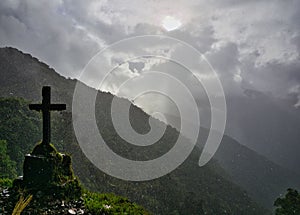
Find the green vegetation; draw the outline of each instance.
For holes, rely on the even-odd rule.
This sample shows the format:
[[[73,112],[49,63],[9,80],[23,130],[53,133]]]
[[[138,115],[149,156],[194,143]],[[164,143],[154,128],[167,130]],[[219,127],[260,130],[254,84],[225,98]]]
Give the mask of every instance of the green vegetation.
[[[72,207],[76,206],[77,210],[82,209],[84,213],[96,215],[112,215],[116,214],[141,215],[150,215],[150,213],[141,206],[128,200],[127,198],[119,196],[112,194],[102,194],[88,191],[84,190],[80,199],[59,199],[62,201],[57,200],[57,195],[49,194],[42,192],[39,194],[31,194],[28,190],[20,189],[16,190],[12,189],[9,189],[9,197],[0,196],[0,203],[4,203],[4,205],[0,205],[0,215],[6,211],[5,215],[6,214],[11,214],[15,215],[24,214],[61,214]],[[0,179],[0,190],[8,187],[12,187],[12,179]]]
[[[7,142],[3,140],[0,140],[0,178],[15,178],[16,176],[16,162],[12,161],[7,153]]]
[[[17,174],[21,175],[23,166],[24,155],[31,151],[35,143],[41,139],[41,128],[40,115],[28,109],[28,104],[29,102],[19,98],[0,98],[0,140],[6,140],[7,144],[7,152],[9,157],[16,162],[16,166]]]
[[[72,115],[67,112],[63,114],[53,114],[52,133],[52,140],[60,151],[67,151],[72,157],[72,163],[76,174],[85,187],[92,191],[96,191],[100,193],[114,193],[122,196],[126,196],[132,201],[144,206],[147,210],[157,214],[205,214],[222,214],[226,211],[231,214],[243,214],[247,215],[262,214],[268,214],[251,200],[250,200],[246,193],[233,184],[216,171],[217,163],[212,163],[202,168],[197,165],[200,151],[196,149],[188,160],[176,170],[170,174],[159,179],[146,182],[127,182],[108,176],[96,168],[84,155],[74,137],[72,126]],[[0,115],[0,119],[11,112],[15,112],[14,121],[27,121],[28,125],[23,124],[24,128],[17,126],[9,132],[0,130],[0,134],[5,134],[5,138],[13,141],[8,142],[9,154],[16,154],[20,149],[23,156],[10,158],[16,162],[18,166],[22,167],[24,154],[31,152],[37,137],[41,134],[39,129],[41,122],[38,114],[33,111],[28,111],[28,102],[24,100],[11,98],[9,99],[0,99],[4,104],[0,106],[0,110],[4,115]],[[108,112],[113,96],[110,94],[101,94],[99,103],[103,106],[97,106],[96,110],[98,110],[97,117],[100,131],[104,139],[109,140],[108,144],[115,151],[123,156],[128,158],[145,156],[150,159],[163,153],[169,150],[177,139],[178,133],[175,129],[168,127],[166,132],[157,145],[153,146],[153,151],[146,147],[141,149],[133,146],[127,143],[118,136],[113,128]],[[143,131],[147,131],[148,127],[146,122],[149,116],[135,107],[131,110],[134,121],[134,127]],[[44,149],[39,147],[34,150],[37,154],[43,152]],[[29,134],[24,136],[24,130]],[[6,124],[10,123],[8,118]],[[30,127],[34,129],[31,132]]]
[[[0,178],[0,187],[6,187],[11,188],[13,184],[13,180],[8,178]]]
[[[275,214],[278,215],[299,215],[300,213],[300,195],[297,190],[295,190],[290,188],[288,189],[286,194],[285,197],[276,199],[275,203],[274,201],[274,206],[276,207]]]
[[[84,195],[84,199],[85,205],[92,214],[97,215],[102,215],[104,214],[109,215],[120,214],[141,215],[147,215],[149,214],[145,209],[138,205],[129,201],[128,199],[123,197],[117,196],[113,194],[103,194],[95,193],[87,191]]]

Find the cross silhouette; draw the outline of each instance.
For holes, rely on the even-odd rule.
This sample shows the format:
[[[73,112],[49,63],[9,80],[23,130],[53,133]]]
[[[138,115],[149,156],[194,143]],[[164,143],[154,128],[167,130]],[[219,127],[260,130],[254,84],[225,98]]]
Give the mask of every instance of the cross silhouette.
[[[51,135],[50,118],[50,111],[59,111],[66,110],[66,104],[51,104],[51,87],[49,86],[43,86],[42,91],[42,104],[29,104],[29,109],[31,110],[42,111],[43,121],[43,139],[42,144],[49,144],[50,142]]]

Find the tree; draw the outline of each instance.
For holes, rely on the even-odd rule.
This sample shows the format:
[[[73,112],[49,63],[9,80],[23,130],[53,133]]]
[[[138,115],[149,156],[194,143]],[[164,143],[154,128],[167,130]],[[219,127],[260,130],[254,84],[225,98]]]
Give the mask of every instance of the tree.
[[[275,202],[274,201],[274,206],[276,206],[275,214],[278,215],[300,215],[300,195],[297,190],[295,190],[290,188],[288,189],[287,190],[287,194],[282,198],[277,198]]]
[[[35,144],[41,139],[41,127],[40,114],[34,111],[29,110],[28,105],[29,102],[23,99],[19,98],[0,98],[0,140],[6,140],[7,144],[7,153],[12,160],[16,162],[17,174],[22,175],[24,155],[30,152]]]
[[[7,153],[7,142],[3,140],[0,140],[0,178],[12,178],[16,177],[16,163],[10,159],[10,158]]]

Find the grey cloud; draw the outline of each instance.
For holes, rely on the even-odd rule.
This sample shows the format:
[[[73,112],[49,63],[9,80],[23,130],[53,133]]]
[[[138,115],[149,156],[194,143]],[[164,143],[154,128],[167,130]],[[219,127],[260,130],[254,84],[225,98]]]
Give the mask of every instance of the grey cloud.
[[[59,13],[60,1],[41,1],[33,2],[24,0],[17,3],[12,7],[8,7],[7,5],[3,5],[5,1],[1,1],[0,6],[6,13],[1,13],[0,21],[2,30],[0,33],[0,42],[1,46],[14,46],[26,52],[28,52],[49,64],[62,74],[66,76],[76,77],[83,67],[97,50],[99,49],[96,42],[87,37],[86,32],[75,28],[71,19],[66,15]]]
[[[145,66],[146,65],[142,62],[128,62],[128,65],[129,69],[133,72],[137,72],[135,71],[140,72]]]
[[[299,72],[300,34],[299,30],[300,8],[300,1],[292,1],[288,3],[281,1],[250,1],[234,0],[218,1],[214,0],[206,1],[180,1],[176,4],[172,4],[168,1],[159,3],[151,1],[138,1],[130,4],[124,1],[82,1],[78,0],[50,1],[0,1],[0,46],[13,46],[30,53],[45,62],[65,76],[78,77],[80,72],[93,55],[103,47],[124,38],[146,34],[162,34],[171,36],[186,42],[206,54],[212,65],[219,73],[225,89],[230,93],[242,92],[244,88],[253,88],[258,90],[271,92],[275,95],[289,96],[288,90],[300,82]],[[181,29],[168,32],[162,29],[160,23],[163,16],[170,15],[181,17],[183,24]],[[135,53],[142,44],[137,44],[136,47],[124,47],[124,52],[130,52]],[[167,44],[160,44],[154,47],[158,52],[166,50]],[[140,69],[141,65],[129,63],[129,70]],[[122,63],[122,56],[118,57],[112,53],[111,58]]]

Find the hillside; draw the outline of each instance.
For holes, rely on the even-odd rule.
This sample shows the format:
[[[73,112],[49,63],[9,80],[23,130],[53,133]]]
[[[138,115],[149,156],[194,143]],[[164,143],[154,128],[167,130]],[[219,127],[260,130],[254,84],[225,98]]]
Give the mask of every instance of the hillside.
[[[300,170],[299,166],[300,160],[300,146],[299,142],[300,136],[300,109],[294,107],[292,102],[287,99],[278,98],[273,95],[271,95],[253,90],[245,90],[244,92],[245,96],[235,97],[227,97],[228,110],[227,133],[232,137],[247,147],[259,152],[269,159],[282,166],[300,174]]]
[[[267,208],[273,209],[274,199],[283,194],[288,187],[300,188],[300,180],[299,182],[300,175],[271,161],[264,156],[248,148],[230,136],[224,135],[221,143],[214,157],[225,172],[224,176],[228,179],[247,191],[254,200]],[[200,131],[200,135],[198,139],[197,145],[201,150],[208,134],[208,130],[202,127]],[[180,118],[173,115],[167,115],[167,120],[172,123],[172,125],[176,127],[180,126]],[[187,120],[185,123],[189,123]]]
[[[201,169],[197,164],[200,153],[199,149],[195,148],[192,154],[178,169],[163,177],[155,180],[144,182],[128,182],[113,178],[96,169],[86,158],[81,151],[73,133],[71,114],[68,112],[54,115],[52,140],[60,150],[64,150],[72,155],[75,172],[79,177],[83,184],[91,189],[103,192],[112,192],[128,197],[133,201],[137,202],[156,214],[200,214],[199,207],[207,214],[268,214],[248,197],[247,193],[230,181],[222,168],[214,160]],[[66,102],[69,112],[75,81],[66,79],[47,66],[29,55],[24,54],[15,49],[3,47],[0,51],[0,64],[1,80],[0,97],[21,97],[33,101],[40,101],[40,91],[43,85],[51,85],[53,89],[53,101]],[[98,92],[96,114],[99,128],[104,138],[110,140],[109,145],[112,149],[126,157],[141,156],[156,157],[171,148],[179,134],[176,130],[168,126],[165,134],[153,148],[139,148],[126,143],[115,133],[108,113],[113,95],[108,93]],[[131,114],[133,127],[142,132],[147,131],[149,116],[135,106],[131,106]],[[17,135],[16,139],[22,139],[22,135],[18,137],[19,131],[16,127],[15,132],[4,132],[1,139],[9,140],[11,135]],[[20,143],[7,141],[12,149]],[[35,144],[36,139],[28,140],[26,144]],[[25,107],[29,102],[25,101],[21,107]],[[37,120],[33,119],[38,128]],[[8,101],[3,98],[3,102]]]
[[[139,203],[156,214],[177,214],[199,214],[197,211],[202,208],[209,214],[237,214],[241,213],[246,214],[261,214],[265,212],[248,198],[246,193],[241,190],[236,186],[225,179],[216,170],[220,169],[215,162],[203,168],[199,168],[197,164],[199,155],[199,151],[195,150],[187,161],[175,171],[168,175],[159,179],[146,182],[127,182],[113,178],[101,172],[96,168],[85,158],[76,142],[72,141],[70,114],[65,114],[61,116],[55,115],[53,122],[55,131],[66,130],[66,133],[57,132],[53,134],[53,140],[59,148],[72,154],[74,168],[75,172],[85,186],[92,190],[96,190],[100,192],[112,192],[121,195],[126,195],[132,200]],[[13,118],[23,121],[31,114],[26,109],[28,101],[10,98],[12,99],[0,99],[0,110],[3,114],[0,120],[3,122],[3,116],[14,117],[14,112],[10,112],[9,107],[22,114]],[[7,141],[11,149],[9,155],[13,160],[14,156],[13,152],[17,151],[19,147],[30,148],[35,144],[33,139],[27,139],[28,142],[23,142],[17,141],[13,142]],[[29,133],[35,133],[29,131],[25,123],[24,127],[15,127],[14,131],[6,132],[1,129],[2,139],[11,140],[11,136],[21,140],[23,138],[17,134],[22,131]],[[39,125],[39,115],[31,116],[31,120],[28,124],[33,123],[32,128],[38,129]],[[8,119],[4,125],[10,127],[12,124]],[[124,149],[122,153],[128,155]],[[106,137],[111,135],[108,133]]]
[[[247,191],[253,199],[260,203],[267,208],[272,208],[275,199],[279,196],[285,193],[286,189],[289,187],[300,189],[300,175],[297,174],[274,163],[250,149],[240,144],[235,140],[227,136],[224,136],[222,143],[220,147],[215,155],[215,159],[217,159],[221,166],[229,176],[228,178]]]

